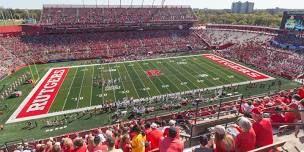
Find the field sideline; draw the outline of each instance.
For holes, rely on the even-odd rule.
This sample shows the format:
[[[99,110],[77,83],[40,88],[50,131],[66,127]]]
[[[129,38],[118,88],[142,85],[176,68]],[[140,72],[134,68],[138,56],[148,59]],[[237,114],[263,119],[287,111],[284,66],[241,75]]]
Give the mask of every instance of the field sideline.
[[[209,89],[221,88],[222,86],[239,85],[263,81],[273,80],[273,78],[248,68],[238,71],[233,68],[242,66],[227,60],[224,64],[214,61],[202,55],[192,55],[190,56],[184,56],[137,61],[130,61],[105,64],[99,64],[65,67],[58,68],[59,70],[66,68],[66,75],[63,71],[60,82],[58,78],[57,92],[51,95],[54,99],[47,103],[50,107],[44,109],[45,113],[39,113],[35,115],[26,115],[26,117],[15,117],[20,116],[20,111],[29,110],[24,108],[27,104],[31,103],[31,97],[35,96],[42,85],[47,78],[50,71],[57,68],[51,69],[37,85],[21,104],[7,122],[10,123],[59,115],[66,113],[72,113],[95,108],[107,104],[115,102],[120,103],[128,99],[140,100],[144,98],[157,97],[167,95],[171,95],[190,92],[208,88]],[[245,70],[265,77],[258,79],[246,74]]]

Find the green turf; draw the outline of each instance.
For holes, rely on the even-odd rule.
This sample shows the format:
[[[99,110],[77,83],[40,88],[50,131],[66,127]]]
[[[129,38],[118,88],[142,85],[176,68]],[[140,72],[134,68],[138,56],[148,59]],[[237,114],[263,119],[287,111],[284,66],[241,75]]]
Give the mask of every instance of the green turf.
[[[206,88],[223,85],[248,81],[253,80],[226,67],[213,62],[199,55],[197,56],[189,56],[185,57],[161,59],[130,62],[118,63],[79,67],[72,67],[68,73],[51,108],[50,112],[55,112],[99,105],[103,103],[116,102],[122,101],[127,98],[131,98],[135,99],[181,92],[189,91],[197,89]],[[116,79],[121,79],[122,80],[108,86],[102,85],[93,85],[93,81],[100,80],[113,80]],[[145,72],[149,70],[159,70],[162,75],[150,77]],[[106,89],[110,87],[115,87],[111,89]]]
[[[53,104],[52,111],[62,111],[69,103],[64,106],[65,100],[69,96],[79,97],[80,86],[75,87],[75,92],[70,91],[70,94],[67,93],[69,89],[74,89],[76,79],[82,80],[85,73],[85,77],[82,90],[88,91],[92,90],[92,98],[91,102],[79,102],[78,106],[94,105],[98,105],[111,100],[113,101],[114,91],[105,91],[105,87],[93,87],[88,80],[94,77],[101,79],[110,79],[111,77],[127,77],[120,85],[124,88],[119,91],[128,90],[130,91],[124,96],[138,98],[142,98],[148,95],[152,96],[172,92],[174,88],[162,88],[162,82],[176,85],[176,88],[183,90],[203,88],[211,86],[221,85],[226,82],[235,83],[250,80],[245,76],[241,75],[221,65],[216,64],[211,61],[202,59],[202,56],[184,58],[188,65],[178,64],[176,62],[182,62],[182,58],[176,59],[170,59],[162,60],[162,64],[152,61],[144,61],[134,62],[133,68],[129,63],[122,64],[116,63],[108,65],[104,64],[97,66],[86,67],[90,70],[85,72],[80,72],[81,68],[71,68],[57,96],[56,103]],[[108,118],[113,113],[104,113],[88,119],[84,117],[73,121],[67,125],[67,128],[50,132],[46,132],[47,129],[53,129],[56,127],[48,128],[44,128],[45,124],[45,120],[54,120],[58,116],[36,120],[38,127],[29,129],[23,129],[25,122],[14,123],[5,125],[5,129],[0,132],[0,145],[8,141],[20,139],[39,139],[92,128],[104,126],[109,124]],[[32,85],[25,84],[18,87],[17,89],[22,91],[24,95],[18,98],[10,98],[0,102],[0,106],[4,104],[8,106],[3,115],[0,115],[0,124],[4,124],[10,116],[16,109],[32,89]],[[269,88],[252,88],[248,90],[244,86],[240,86],[238,92],[246,97],[259,94],[272,92],[284,89],[297,88],[299,84],[283,78],[272,76],[283,82],[281,87],[273,86]],[[77,61],[56,63],[52,63],[37,65],[38,72],[41,79],[50,67],[56,67],[99,63],[99,60],[92,60],[90,61]],[[6,88],[21,75],[29,71],[28,66],[9,76],[0,82],[1,88]],[[164,75],[159,78],[155,77],[151,78],[147,77],[143,71],[154,68],[158,67]],[[103,71],[110,67],[114,67],[119,66],[116,71],[111,73]],[[169,111],[157,111],[156,113],[146,114],[152,116],[155,114],[160,115]],[[187,110],[188,106],[181,109],[174,109],[169,112]],[[204,73],[210,76],[203,78],[197,76]],[[73,108],[75,102],[69,100],[71,105],[68,106]],[[123,98],[123,94],[118,93],[117,98]],[[268,81],[264,83],[269,86],[273,81]],[[91,98],[90,93],[82,93],[87,94],[86,98]],[[220,77],[220,80],[214,80],[213,77]],[[37,71],[33,76],[38,77]],[[146,88],[147,92],[140,88]],[[181,85],[182,82],[188,82],[185,84]],[[203,82],[197,80],[205,80]],[[164,103],[159,103],[160,106]],[[234,77],[228,77],[229,75]]]

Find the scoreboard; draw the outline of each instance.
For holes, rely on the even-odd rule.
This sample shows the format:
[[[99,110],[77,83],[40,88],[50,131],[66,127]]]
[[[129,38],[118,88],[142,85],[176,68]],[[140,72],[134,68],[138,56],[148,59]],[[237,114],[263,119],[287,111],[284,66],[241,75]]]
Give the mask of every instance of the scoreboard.
[[[303,32],[304,30],[304,11],[285,11],[283,15],[282,21],[281,23],[281,27],[279,27],[283,30],[298,31]]]

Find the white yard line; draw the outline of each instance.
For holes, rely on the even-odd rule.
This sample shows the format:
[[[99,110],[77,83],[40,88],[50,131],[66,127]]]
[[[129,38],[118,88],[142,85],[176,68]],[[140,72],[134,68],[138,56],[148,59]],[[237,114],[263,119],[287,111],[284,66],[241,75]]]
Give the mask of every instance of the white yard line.
[[[183,71],[193,78],[195,79],[193,80],[197,80],[199,79],[194,76],[192,75],[194,74],[192,74],[187,70],[184,68],[182,68]],[[189,79],[197,88],[202,88],[197,85],[195,84],[197,83],[194,83]],[[177,66],[179,66],[178,64]],[[196,73],[196,72],[195,71],[195,73]]]
[[[102,95],[102,103],[104,106],[104,87],[102,83],[102,89],[101,87],[102,91],[101,93]],[[104,80],[103,75],[102,71],[103,73],[103,68],[102,70],[103,66],[100,66],[101,69],[100,70],[101,78],[103,82]]]
[[[216,68],[211,66],[206,63],[202,62],[204,61],[198,61],[208,67],[205,67],[205,69],[209,72],[207,73],[212,73],[217,76],[219,75],[212,70],[220,71],[219,72],[219,73],[223,73],[227,76],[228,75],[224,73],[226,72],[222,72],[221,70],[216,69]],[[212,80],[214,78],[210,77],[209,78],[210,74],[206,79],[209,79],[210,81],[209,82],[213,85],[215,86],[219,84],[214,83],[214,80]],[[192,63],[196,68],[200,68],[200,65],[197,63],[193,61],[192,62],[188,60],[186,60]],[[226,83],[222,81],[220,77],[219,80],[222,84],[224,84]],[[193,70],[196,74],[201,74],[199,73],[198,73],[194,70]],[[227,68],[230,70],[233,70],[229,68]],[[214,63],[217,64],[219,63]]]
[[[182,85],[183,81],[175,75],[174,76],[180,83]],[[167,71],[170,71],[171,73],[175,73],[171,71],[169,68],[166,67],[165,65],[164,68],[166,68],[167,69]],[[186,86],[189,90],[191,90],[188,86],[187,84],[183,86]],[[177,70],[178,73],[180,72]],[[168,65],[169,65],[169,62]],[[188,83],[188,82],[187,82]]]
[[[126,91],[125,86],[123,82],[122,78],[120,74],[119,67],[117,67],[118,65],[116,63],[117,71],[118,72],[120,79],[121,84],[122,82],[123,90]],[[125,96],[128,98],[129,98],[128,95],[129,94],[125,92]]]
[[[82,77],[81,87],[80,87],[79,95],[78,94],[77,105],[76,108],[78,108],[79,105],[80,99],[81,96],[80,96],[82,92],[82,88],[83,88],[83,82],[84,82],[85,74],[86,73],[86,70],[83,71],[83,77]],[[81,99],[84,100],[84,99]],[[83,98],[84,98],[84,97]]]
[[[134,67],[130,67],[132,68],[133,68],[133,69],[135,72],[141,83],[143,84],[144,88],[147,88],[147,86],[145,86],[145,85],[141,79],[140,78],[137,72]],[[149,98],[151,96],[148,89],[147,91],[146,89],[147,94],[148,92]]]
[[[53,69],[68,68],[77,68],[73,80],[69,89],[68,95],[70,94],[71,88],[77,73],[78,67],[85,67],[89,66],[102,65],[100,64],[94,64],[92,65],[86,65],[76,66],[64,67],[52,68],[48,71],[34,88],[29,94],[23,101],[16,110],[10,117],[7,121],[6,123],[11,123],[29,120],[42,118],[54,116],[71,113],[83,111],[84,110],[88,110],[100,107],[102,107],[102,105],[83,108],[70,110],[51,113],[41,115],[22,118],[16,118],[19,113],[33,95],[39,88]],[[182,93],[187,93],[195,91],[201,91],[207,89],[216,89],[224,87],[222,86],[229,87],[227,86],[242,85],[251,83],[262,82],[276,79],[267,75],[252,69],[239,64],[221,57],[218,58],[220,58],[227,61],[232,62],[235,64],[240,66],[251,70],[257,73],[269,77],[266,79],[258,80],[248,81],[237,83],[220,86],[218,86],[207,88],[193,90],[187,91]],[[149,59],[146,60],[155,60],[175,58],[181,58],[197,56],[202,56],[202,54],[197,55],[184,56],[174,57],[163,58]],[[103,65],[120,63],[137,62],[137,60],[133,61],[130,61],[120,62],[101,64]],[[175,95],[179,95],[180,93],[178,92],[179,93],[174,93],[168,95],[170,96]],[[153,98],[167,96],[165,95],[160,95],[158,96],[151,97]],[[67,100],[67,97],[64,102],[64,107],[63,105],[62,109],[63,111]],[[123,64],[128,74],[128,77],[132,80],[125,66],[125,64]],[[132,84],[135,89],[137,93],[138,97],[140,97],[133,83]],[[136,99],[133,101],[138,101],[142,99]],[[193,77],[191,74],[189,75]]]
[[[115,102],[117,102],[116,94],[116,90],[115,92],[116,89],[115,90],[113,86],[113,90],[114,98]],[[112,74],[110,69],[112,68],[108,65],[108,69],[110,73],[111,81],[113,82]]]
[[[170,79],[166,78],[169,82],[175,86],[179,91],[180,92],[182,92],[182,90],[175,85]],[[166,84],[160,79],[162,78],[158,77],[156,78],[159,79],[163,84],[164,85],[168,85],[170,84]],[[148,63],[155,65],[153,67],[157,66],[155,67],[159,68],[159,66],[155,63],[150,63],[150,62]],[[165,88],[170,92],[174,92],[170,89],[170,87],[171,86]]]
[[[94,84],[93,86],[94,81],[93,83],[94,77],[94,67],[93,67],[92,80],[91,89],[90,102],[90,106],[92,106],[92,100],[93,96],[92,98],[93,93],[91,92],[93,92],[93,88]]]
[[[195,83],[189,79],[188,81],[192,83],[195,87],[200,88],[200,87],[196,85],[196,82]],[[178,70],[176,70],[179,74],[186,78],[188,78]],[[168,64],[170,67],[174,68],[173,65],[171,65],[170,61]],[[194,77],[196,81],[197,80],[198,79]],[[177,63],[175,61],[174,59],[174,63]],[[188,86],[187,87],[191,90]],[[169,71],[171,71],[170,69]],[[168,67],[168,69],[169,69],[169,68]],[[192,76],[192,75],[191,74],[191,76]]]
[[[124,67],[131,82],[133,86],[135,91],[137,94],[138,98],[140,98],[140,97],[134,84],[129,73],[127,68],[126,67],[124,63],[123,65]]]
[[[69,66],[57,67],[60,68],[69,68],[84,67],[90,66],[103,65],[113,64],[124,63],[129,63],[141,61],[149,61],[158,60],[169,59],[184,58],[197,56],[201,56],[204,54],[197,54],[199,55],[195,55],[181,56],[174,57],[160,58],[155,58],[151,59],[137,60],[127,61],[113,62],[109,63],[95,64],[85,65]],[[56,69],[55,67],[54,69]]]
[[[63,111],[46,114],[35,116],[28,117],[16,119],[9,119],[5,124],[18,122],[25,121],[35,119],[39,119],[49,117],[61,115],[66,114],[74,113],[83,111],[88,110],[92,110],[96,108],[102,108],[102,105],[97,105],[99,106],[94,106],[81,108],[77,109]],[[151,97],[152,99],[155,98],[170,96],[175,96],[177,95],[190,93],[194,91],[194,92],[203,91],[207,89],[209,90],[220,89],[218,88],[229,87],[239,85],[243,85],[253,83],[262,82],[276,79],[271,77],[266,79],[260,80],[249,81],[237,83],[224,85],[220,86],[205,88],[193,90],[188,91],[169,94],[156,96]],[[134,102],[137,102],[141,100],[142,99],[135,99]]]
[[[148,78],[150,81],[154,86],[158,92],[160,95],[161,93],[157,87],[153,82],[149,76],[148,77]],[[137,63],[142,70],[145,71],[141,66],[141,64],[140,66],[138,61]]]
[[[203,64],[204,64],[209,67],[210,67],[210,69],[208,68],[207,67],[208,71],[212,71],[214,69],[216,72],[217,70],[220,75],[224,74],[226,76],[222,78],[225,79],[223,80],[229,81],[231,80],[227,77],[231,76],[227,74],[229,73],[224,72],[221,70],[216,68],[216,67],[209,65],[207,64],[209,63],[204,63],[204,61],[198,61]],[[230,73],[239,74],[236,72],[232,69],[223,65],[222,66],[228,70],[226,71]],[[197,65],[197,67],[199,67],[201,66],[197,63],[193,61],[191,62]],[[233,78],[233,79],[237,81],[239,81],[236,77],[235,75]],[[221,66],[222,65],[217,63],[213,61],[212,62],[217,64],[217,65]],[[249,77],[243,74],[240,74],[247,77]],[[226,83],[222,81],[224,84]],[[212,60],[207,59],[210,61]],[[214,74],[218,75],[217,73]],[[221,79],[220,80],[221,82]]]
[[[64,104],[62,108],[62,112],[63,111],[66,104],[68,98],[71,90],[72,88],[72,86],[74,82],[76,75],[78,71],[78,68],[77,68],[72,81],[70,86],[69,89],[68,93],[65,99]]]

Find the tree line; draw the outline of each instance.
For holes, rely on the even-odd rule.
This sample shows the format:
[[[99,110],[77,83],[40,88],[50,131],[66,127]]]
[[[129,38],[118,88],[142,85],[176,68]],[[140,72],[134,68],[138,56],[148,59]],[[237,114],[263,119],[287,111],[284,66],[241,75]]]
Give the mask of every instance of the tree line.
[[[199,24],[205,24],[209,23],[218,24],[227,24],[248,25],[264,26],[271,27],[279,27],[283,16],[283,12],[279,12],[273,13],[266,11],[259,11],[252,13],[248,14],[244,14],[230,13],[229,10],[213,10],[195,9],[194,12],[199,20]]]

